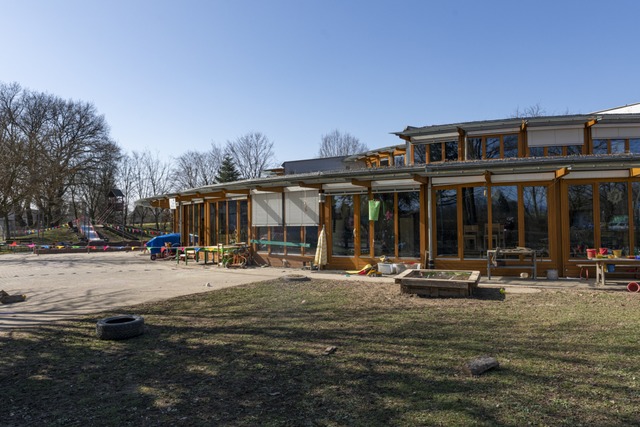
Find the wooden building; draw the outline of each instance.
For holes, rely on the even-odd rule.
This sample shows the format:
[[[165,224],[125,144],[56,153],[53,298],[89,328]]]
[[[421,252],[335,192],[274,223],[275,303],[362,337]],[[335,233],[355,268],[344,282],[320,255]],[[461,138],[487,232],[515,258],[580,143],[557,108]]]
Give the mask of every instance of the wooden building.
[[[536,251],[539,275],[552,268],[562,276],[575,276],[588,248],[621,249],[626,256],[640,253],[640,104],[590,114],[506,119],[407,128],[396,134],[403,143],[341,159],[344,168],[287,173],[282,168],[273,176],[254,180],[220,184],[144,199],[141,204],[168,207],[169,198],[177,199],[176,229],[181,231],[185,243],[204,246],[237,242],[251,243],[258,257],[279,266],[284,258],[293,266],[312,262],[321,226],[327,230],[330,269],[355,269],[374,262],[383,254],[397,262],[425,262],[434,268],[486,270],[488,249],[526,247]],[[498,271],[493,274],[519,274],[518,269]]]

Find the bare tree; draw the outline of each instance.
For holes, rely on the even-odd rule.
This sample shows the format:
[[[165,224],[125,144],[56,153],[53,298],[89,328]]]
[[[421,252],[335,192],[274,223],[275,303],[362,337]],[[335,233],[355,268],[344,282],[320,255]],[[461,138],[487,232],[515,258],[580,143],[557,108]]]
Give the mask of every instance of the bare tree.
[[[326,157],[345,156],[368,151],[368,147],[356,137],[346,132],[343,133],[336,129],[327,134],[322,135],[320,148],[318,153],[319,157]]]
[[[128,154],[124,154],[121,159],[118,166],[118,172],[116,176],[116,184],[118,187],[124,194],[124,203],[125,205],[123,223],[128,225],[129,213],[132,203],[137,195],[137,191],[135,177],[136,177],[138,164],[134,162],[133,158]]]
[[[139,165],[135,173],[136,188],[140,199],[167,193],[172,190],[172,179],[171,168],[169,162],[162,160],[157,152],[153,154],[147,150],[141,153],[133,151],[132,155],[133,161]],[[146,208],[139,206],[135,210],[142,226],[146,216],[146,212],[150,212],[157,228],[160,228],[160,224],[164,209],[160,208]]]
[[[537,117],[541,117],[546,115],[545,109],[538,103],[527,107],[520,111],[520,107],[516,107],[516,108],[512,114],[510,118],[518,118]]]
[[[274,143],[268,139],[265,135],[259,132],[250,132],[232,141],[227,141],[226,151],[232,158],[241,176],[241,179],[254,179],[260,177],[263,170],[273,166],[275,162],[275,156],[273,150]]]
[[[210,150],[205,152],[193,151],[189,151],[176,158],[174,168],[175,184],[177,188],[192,188],[215,184],[215,177],[219,170],[222,160],[222,149],[218,146],[212,143]]]
[[[27,168],[26,164],[27,154],[26,150],[27,146],[24,136],[16,124],[16,117],[20,115],[23,106],[20,94],[22,89],[16,84],[6,85],[0,83],[0,148],[0,200],[0,215],[3,219],[5,232],[9,234],[9,215],[16,206],[25,200],[29,192]]]

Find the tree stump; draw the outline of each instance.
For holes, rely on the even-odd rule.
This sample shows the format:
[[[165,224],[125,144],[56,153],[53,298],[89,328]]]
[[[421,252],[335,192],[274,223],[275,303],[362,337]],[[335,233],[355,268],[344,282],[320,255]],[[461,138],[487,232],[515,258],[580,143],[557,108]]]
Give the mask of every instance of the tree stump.
[[[499,363],[495,358],[488,356],[483,356],[476,358],[469,361],[465,364],[465,370],[470,374],[476,376],[480,375],[489,370],[499,367]]]

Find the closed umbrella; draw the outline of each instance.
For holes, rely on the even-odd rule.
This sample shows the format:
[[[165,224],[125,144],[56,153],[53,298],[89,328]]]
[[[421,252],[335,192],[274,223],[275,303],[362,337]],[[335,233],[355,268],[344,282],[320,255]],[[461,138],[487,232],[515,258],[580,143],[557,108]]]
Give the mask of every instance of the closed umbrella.
[[[324,224],[320,233],[317,246],[314,260],[314,264],[318,266],[319,270],[322,266],[327,264],[327,245],[326,234]]]

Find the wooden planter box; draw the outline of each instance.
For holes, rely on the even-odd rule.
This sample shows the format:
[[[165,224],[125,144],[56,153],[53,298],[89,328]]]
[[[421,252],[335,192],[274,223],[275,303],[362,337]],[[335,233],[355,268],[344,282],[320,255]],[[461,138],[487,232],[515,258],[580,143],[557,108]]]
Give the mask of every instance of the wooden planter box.
[[[462,297],[471,296],[474,290],[477,286],[480,278],[480,271],[436,270],[421,269],[419,270],[407,270],[396,277],[395,282],[401,284],[401,293],[416,294],[421,296],[440,297]]]

